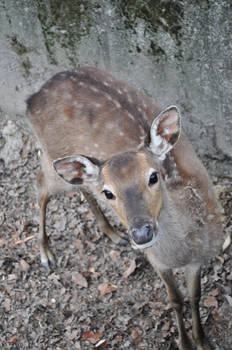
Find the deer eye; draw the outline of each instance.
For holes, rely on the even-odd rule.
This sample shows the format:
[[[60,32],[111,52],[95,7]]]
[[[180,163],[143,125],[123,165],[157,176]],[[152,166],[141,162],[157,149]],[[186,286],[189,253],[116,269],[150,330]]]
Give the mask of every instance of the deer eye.
[[[150,175],[149,182],[149,186],[151,186],[156,183],[158,182],[158,172],[154,172]]]
[[[113,193],[111,191],[107,190],[103,190],[102,193],[104,193],[106,198],[110,200],[115,199],[115,197]]]

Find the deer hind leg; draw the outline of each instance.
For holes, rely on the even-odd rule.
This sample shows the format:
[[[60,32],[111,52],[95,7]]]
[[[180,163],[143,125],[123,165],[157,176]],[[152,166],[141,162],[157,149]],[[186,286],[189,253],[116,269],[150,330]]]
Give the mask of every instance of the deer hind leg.
[[[201,296],[201,278],[200,274],[201,274],[200,266],[198,265],[196,266],[189,266],[186,270],[186,277],[189,296],[192,312],[192,316],[193,322],[192,329],[193,337],[197,347],[197,350],[213,350],[212,346],[210,345],[204,333],[201,322],[200,317],[199,307],[199,303]]]
[[[81,189],[85,197],[88,202],[92,212],[96,216],[98,224],[100,230],[105,234],[115,243],[121,245],[127,245],[128,241],[124,238],[119,235],[110,224],[109,222],[103,213],[98,203],[93,194],[85,189]]]
[[[51,265],[55,266],[56,265],[54,256],[49,246],[48,242],[48,238],[46,232],[46,212],[47,204],[50,198],[50,195],[47,189],[44,175],[42,171],[41,170],[38,174],[37,179],[38,201],[40,213],[39,230],[38,239],[40,252],[41,262],[46,269],[49,269]]]
[[[182,312],[183,306],[183,298],[176,284],[173,274],[172,270],[168,269],[169,270],[164,270],[158,271],[159,274],[166,288],[166,289],[168,296],[169,301],[171,305],[175,312],[177,323],[179,335],[179,349],[182,350],[192,350],[193,346],[191,341],[187,334],[184,324],[183,316]]]

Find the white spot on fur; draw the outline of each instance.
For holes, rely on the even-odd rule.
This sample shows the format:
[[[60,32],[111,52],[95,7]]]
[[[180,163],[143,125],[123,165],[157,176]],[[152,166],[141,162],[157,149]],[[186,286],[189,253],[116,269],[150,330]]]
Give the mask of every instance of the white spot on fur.
[[[139,124],[139,128],[141,133],[143,134],[144,132],[144,127],[143,129],[142,125]]]
[[[128,94],[127,97],[128,97],[128,101],[131,103],[133,103],[133,101],[132,97]]]
[[[147,108],[147,104],[145,103],[143,103],[143,108],[146,109]]]
[[[90,89],[95,92],[99,92],[99,90],[95,87],[91,86]]]
[[[106,93],[105,96],[107,100],[112,101],[113,101],[113,99],[110,95]]]
[[[117,101],[115,100],[113,101],[115,105],[117,108],[121,108],[121,104]]]
[[[147,115],[144,111],[143,116],[143,117],[146,121],[147,119]]]
[[[96,103],[93,105],[97,108],[100,108],[102,105],[100,103]]]
[[[130,119],[134,120],[134,116],[130,113],[127,114]]]

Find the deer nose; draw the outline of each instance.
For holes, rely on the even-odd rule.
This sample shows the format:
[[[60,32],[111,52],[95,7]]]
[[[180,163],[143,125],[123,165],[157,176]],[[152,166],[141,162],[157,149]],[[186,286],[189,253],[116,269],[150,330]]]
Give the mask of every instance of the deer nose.
[[[133,228],[131,232],[132,236],[133,239],[136,244],[139,245],[147,243],[151,241],[153,237],[153,229],[151,225],[150,224],[146,224],[138,228]]]

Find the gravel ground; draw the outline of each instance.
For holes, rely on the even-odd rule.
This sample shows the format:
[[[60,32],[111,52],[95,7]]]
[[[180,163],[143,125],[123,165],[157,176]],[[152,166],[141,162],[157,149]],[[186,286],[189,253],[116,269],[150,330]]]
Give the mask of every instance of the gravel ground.
[[[0,349],[6,350],[63,349],[135,349],[172,350],[177,349],[176,341],[177,337],[176,326],[172,312],[168,305],[165,290],[161,282],[141,253],[137,253],[129,247],[117,247],[98,230],[93,216],[80,193],[70,193],[65,197],[54,197],[49,204],[47,215],[47,230],[51,238],[51,246],[57,257],[57,268],[49,273],[41,266],[36,241],[36,234],[38,230],[38,212],[34,185],[39,166],[39,149],[35,140],[24,126],[22,119],[12,121],[1,115],[0,124],[0,302]],[[202,289],[201,314],[206,333],[217,350],[232,350],[232,262],[231,249],[215,260],[202,270]],[[225,210],[225,223],[227,232],[232,230],[232,183],[226,182],[220,181],[217,190]],[[186,328],[191,329],[191,319],[188,301],[185,302]],[[178,272],[177,277],[182,289],[184,286],[183,275]]]

